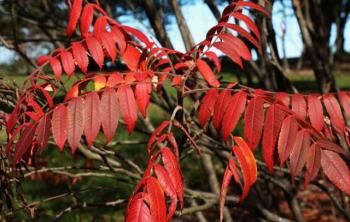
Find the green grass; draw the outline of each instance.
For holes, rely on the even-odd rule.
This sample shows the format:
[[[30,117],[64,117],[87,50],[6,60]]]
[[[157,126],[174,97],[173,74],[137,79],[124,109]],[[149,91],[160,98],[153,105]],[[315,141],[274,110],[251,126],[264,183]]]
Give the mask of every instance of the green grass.
[[[289,77],[295,86],[299,89],[304,92],[315,92],[317,88],[317,84],[314,75],[310,74],[303,75],[297,74],[291,74],[287,77]],[[337,72],[339,73],[335,73],[336,82],[341,90],[350,90],[350,73],[341,73]]]
[[[13,75],[8,74],[4,75],[1,75],[1,76],[5,81],[7,83],[11,84],[15,84],[19,86],[22,86],[24,82],[27,78],[27,76],[23,75]]]
[[[304,93],[317,92],[317,85],[316,80],[312,72],[310,71],[311,72],[305,74],[293,73],[288,74],[288,77],[293,84],[300,92]],[[335,75],[336,81],[338,85],[341,90],[350,90],[350,73],[338,72]],[[224,72],[218,76],[222,76],[222,80],[228,82],[237,82],[238,80],[238,74],[243,81],[243,85],[246,81],[246,78],[244,73],[239,73],[235,74],[227,72]],[[258,84],[258,79],[254,76],[253,81],[254,87],[259,87]]]

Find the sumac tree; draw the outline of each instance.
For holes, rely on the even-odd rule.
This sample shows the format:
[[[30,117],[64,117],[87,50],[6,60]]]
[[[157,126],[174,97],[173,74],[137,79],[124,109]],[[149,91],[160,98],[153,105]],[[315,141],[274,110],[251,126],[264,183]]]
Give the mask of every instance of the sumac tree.
[[[289,174],[292,181],[304,180],[305,186],[324,175],[341,191],[350,196],[350,172],[348,167],[350,142],[348,122],[350,113],[350,94],[346,92],[307,95],[270,92],[220,80],[216,74],[222,69],[219,54],[224,54],[242,69],[244,60],[251,60],[251,54],[242,37],[260,50],[260,31],[252,19],[244,13],[243,9],[255,10],[269,16],[268,10],[253,2],[240,0],[234,1],[225,8],[217,24],[208,31],[205,39],[185,53],[158,46],[144,34],[136,29],[120,24],[109,16],[98,3],[85,3],[81,0],[70,0],[71,11],[66,31],[67,37],[74,39],[68,48],[57,48],[50,54],[38,58],[38,68],[31,73],[21,91],[17,104],[11,113],[4,116],[8,141],[5,154],[12,159],[13,169],[31,159],[39,148],[45,148],[51,138],[60,150],[70,148],[73,154],[82,142],[93,148],[96,137],[102,131],[108,143],[112,141],[120,121],[131,135],[138,121],[149,124],[147,109],[151,102],[160,104],[161,108],[169,113],[169,119],[165,120],[154,129],[146,146],[148,163],[126,205],[125,221],[170,221],[178,208],[180,212],[186,205],[185,192],[180,162],[187,152],[193,148],[199,155],[206,151],[225,158],[226,166],[217,203],[220,207],[220,221],[224,216],[225,199],[231,180],[242,189],[241,202],[246,198],[259,177],[259,172],[266,169],[272,176],[276,170]],[[176,92],[165,103],[159,103],[159,97],[166,97],[165,87],[173,88]],[[62,82],[63,75],[76,77],[74,84],[68,88]],[[237,126],[242,120],[243,124],[242,135],[233,135]],[[232,22],[234,20],[244,23],[244,27]],[[179,145],[178,137],[186,138]],[[261,156],[264,161],[257,161],[257,156]]]

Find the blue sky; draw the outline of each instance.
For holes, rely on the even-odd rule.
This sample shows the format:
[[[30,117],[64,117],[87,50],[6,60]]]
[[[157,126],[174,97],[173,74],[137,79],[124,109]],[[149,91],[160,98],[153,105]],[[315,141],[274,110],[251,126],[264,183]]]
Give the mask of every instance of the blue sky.
[[[281,57],[283,56],[282,49],[282,41],[281,39],[283,27],[286,27],[286,39],[285,37],[286,53],[286,57],[298,57],[301,53],[303,47],[301,39],[300,32],[295,16],[284,16],[281,12],[282,7],[280,3],[275,3],[273,10],[273,25],[277,35],[277,42]],[[183,13],[193,35],[195,42],[198,42],[205,38],[206,33],[208,29],[216,24],[216,20],[203,0],[197,0],[192,4],[187,4],[182,7]],[[175,19],[172,19],[171,23],[166,27],[169,32],[169,35],[174,46],[177,50],[184,51],[184,47]],[[125,16],[118,19],[123,22],[123,23],[137,28],[147,33],[148,24],[143,24],[129,16]],[[0,47],[0,64],[10,60],[8,58],[13,58],[14,54],[3,47]],[[350,23],[348,20],[344,35],[346,36],[350,36]],[[350,51],[350,38],[346,38],[345,43],[345,47],[347,51]],[[290,6],[285,8],[287,8],[285,13],[288,15],[293,15],[293,11]],[[290,0],[284,0],[287,7],[291,5]],[[330,44],[334,43],[334,34],[333,39]],[[220,7],[221,11],[224,7]],[[332,33],[336,33],[334,29]]]

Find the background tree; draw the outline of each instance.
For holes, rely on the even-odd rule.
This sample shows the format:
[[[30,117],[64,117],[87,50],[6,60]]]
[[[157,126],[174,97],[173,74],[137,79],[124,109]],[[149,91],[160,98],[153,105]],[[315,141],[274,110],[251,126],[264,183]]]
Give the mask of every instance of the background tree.
[[[310,57],[312,65],[319,87],[320,92],[338,91],[338,88],[333,73],[334,55],[341,51],[343,39],[343,33],[345,25],[349,12],[350,2],[348,1],[308,1],[302,2],[298,0],[293,0],[293,5],[303,38],[304,44],[306,48],[306,52]],[[336,33],[336,49],[333,53],[330,46],[329,47],[332,25],[335,25],[337,30]]]

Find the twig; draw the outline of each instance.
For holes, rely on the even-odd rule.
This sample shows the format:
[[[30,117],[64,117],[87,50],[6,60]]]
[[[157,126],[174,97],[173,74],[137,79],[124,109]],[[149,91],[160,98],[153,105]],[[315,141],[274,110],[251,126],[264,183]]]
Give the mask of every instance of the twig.
[[[120,199],[119,200],[111,201],[103,203],[87,203],[85,202],[76,204],[72,206],[66,208],[56,215],[54,221],[58,221],[61,217],[70,212],[74,210],[81,209],[89,208],[104,207],[113,207],[117,205],[125,203],[128,200]]]

